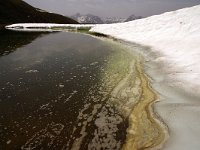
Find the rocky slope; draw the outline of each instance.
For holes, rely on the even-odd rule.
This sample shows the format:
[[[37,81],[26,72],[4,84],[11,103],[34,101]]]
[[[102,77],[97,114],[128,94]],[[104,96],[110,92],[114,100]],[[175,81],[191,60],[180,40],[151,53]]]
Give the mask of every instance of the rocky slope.
[[[55,23],[72,24],[76,24],[77,22],[70,18],[60,15],[52,13],[46,12],[42,10],[35,8],[25,2],[21,0],[0,0],[0,24],[1,26],[15,23]]]

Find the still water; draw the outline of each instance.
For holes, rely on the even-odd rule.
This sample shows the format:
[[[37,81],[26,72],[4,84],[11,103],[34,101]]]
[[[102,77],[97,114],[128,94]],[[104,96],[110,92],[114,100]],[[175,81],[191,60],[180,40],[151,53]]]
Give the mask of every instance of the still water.
[[[134,59],[134,57],[125,46],[116,42],[109,40],[101,40],[90,36],[74,33],[60,33],[62,32],[47,34],[8,32],[0,33],[0,149],[84,149],[121,149],[126,139],[126,130],[128,127],[128,112],[130,104],[127,100],[126,92],[122,91],[120,97],[116,95],[121,88],[128,90],[134,83],[131,83],[130,74],[130,67],[131,63]],[[138,94],[137,86],[134,90],[136,98]],[[129,84],[121,84],[122,79],[123,80]]]

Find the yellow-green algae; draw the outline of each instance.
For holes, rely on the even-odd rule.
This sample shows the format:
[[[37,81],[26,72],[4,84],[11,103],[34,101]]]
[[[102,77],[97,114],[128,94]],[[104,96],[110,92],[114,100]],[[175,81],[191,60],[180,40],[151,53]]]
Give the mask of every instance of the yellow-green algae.
[[[139,78],[141,83],[140,85],[141,89],[141,93],[140,97],[138,101],[133,107],[132,111],[129,117],[129,127],[127,133],[127,138],[126,142],[123,147],[123,150],[134,150],[147,149],[154,148],[162,144],[164,141],[166,137],[166,132],[161,121],[159,121],[155,114],[151,111],[152,109],[150,108],[152,103],[157,100],[157,96],[156,94],[149,85],[149,82],[147,77],[144,73],[142,69],[142,65],[141,65],[138,60],[135,65],[136,70],[138,78]]]
[[[163,122],[159,120],[158,116],[153,112],[152,104],[157,100],[157,96],[151,87],[148,78],[145,74],[143,70],[143,59],[141,55],[137,53],[133,53],[132,47],[126,47],[122,44],[118,43],[117,45],[115,42],[116,49],[121,49],[121,52],[116,53],[118,56],[112,57],[115,59],[109,58],[108,65],[106,71],[109,77],[107,81],[108,82],[104,81],[104,83],[111,83],[113,79],[111,77],[114,71],[116,75],[117,70],[119,72],[118,80],[114,80],[115,84],[114,89],[111,90],[110,96],[109,100],[110,104],[114,104],[116,109],[126,118],[127,116],[129,120],[129,126],[127,130],[127,134],[126,141],[122,148],[124,150],[136,150],[151,149],[161,147],[165,141],[167,137],[167,131],[165,126]]]

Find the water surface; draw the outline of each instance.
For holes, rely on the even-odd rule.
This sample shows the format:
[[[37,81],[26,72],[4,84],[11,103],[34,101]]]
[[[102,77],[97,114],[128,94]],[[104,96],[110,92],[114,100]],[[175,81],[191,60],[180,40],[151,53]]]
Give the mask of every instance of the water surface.
[[[0,35],[0,53],[1,51],[0,60],[0,149],[84,149],[120,149],[124,143],[126,138],[126,130],[128,126],[128,117],[133,102],[139,95],[138,80],[131,80],[135,78],[134,72],[129,70],[134,60],[134,56],[125,47],[118,43],[108,40],[102,40],[81,34],[69,33],[62,33],[42,34],[28,33],[8,32]],[[132,103],[128,100],[127,95],[132,98]]]

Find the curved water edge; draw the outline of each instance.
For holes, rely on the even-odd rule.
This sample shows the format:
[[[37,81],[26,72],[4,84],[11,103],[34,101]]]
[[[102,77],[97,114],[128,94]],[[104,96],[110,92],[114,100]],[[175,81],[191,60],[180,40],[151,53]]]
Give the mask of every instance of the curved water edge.
[[[162,147],[166,140],[168,135],[167,129],[165,125],[154,111],[153,106],[154,103],[157,99],[157,94],[154,92],[149,83],[150,83],[147,76],[146,75],[143,71],[142,59],[140,56],[135,60],[138,60],[134,63],[134,67],[130,65],[130,70],[131,68],[135,68],[134,72],[136,72],[136,79],[140,88],[140,94],[136,102],[132,105],[132,109],[129,116],[129,126],[127,130],[127,137],[126,142],[123,147],[122,149],[125,150],[136,149],[134,150],[143,149],[157,149]],[[134,80],[133,76],[131,79]]]
[[[166,127],[160,119],[155,113],[153,109],[153,103],[157,100],[157,96],[156,94],[150,86],[149,83],[147,76],[144,74],[141,63],[137,61],[136,68],[137,72],[141,82],[140,86],[141,86],[142,91],[140,97],[140,98],[137,103],[133,106],[133,109],[129,117],[129,125],[127,138],[126,143],[123,148],[124,149],[128,150],[129,149],[136,149],[134,150],[143,149],[157,149],[158,147],[162,147],[162,145],[166,139]]]
[[[129,88],[132,90],[132,95],[127,94],[127,98],[129,102],[129,110],[127,114],[127,110],[122,107],[119,108],[123,113],[126,117],[128,113],[129,126],[127,132],[126,141],[122,148],[124,150],[128,150],[151,149],[161,149],[169,137],[169,131],[167,126],[159,115],[154,109],[154,103],[158,101],[159,93],[152,88],[151,84],[151,80],[149,76],[145,72],[145,63],[149,58],[147,57],[152,57],[149,50],[147,55],[143,53],[151,48],[134,43],[127,42],[122,40],[118,40],[109,36],[105,38],[112,39],[122,44],[128,46],[129,51],[134,57],[134,61],[131,62],[129,68],[129,72],[118,85],[113,91],[114,95],[119,95],[125,91],[127,87],[122,85],[130,83]],[[135,88],[140,89],[135,93]],[[132,98],[136,96],[138,98]],[[135,84],[130,84],[133,82]],[[116,91],[117,88],[117,93]]]
[[[14,111],[19,110],[18,105],[20,105],[24,115],[17,119],[13,118],[7,128],[20,129],[26,136],[16,133],[16,136],[22,136],[26,142],[21,148],[23,149],[30,148],[37,148],[47,141],[49,146],[60,146],[64,144],[63,148],[78,149],[82,149],[86,148],[93,149],[109,148],[107,149],[152,149],[162,145],[167,136],[166,128],[163,123],[155,113],[152,105],[157,99],[157,95],[150,86],[148,78],[145,74],[143,68],[144,62],[143,57],[139,52],[143,47],[136,45],[117,42],[103,37],[104,43],[100,42],[95,46],[95,40],[85,38],[81,36],[78,37],[68,34],[76,39],[83,40],[82,44],[89,41],[96,49],[92,52],[87,44],[80,46],[76,49],[73,45],[76,45],[73,39],[67,38],[69,43],[72,41],[72,46],[66,47],[64,34],[56,34],[37,41],[35,45],[51,41],[59,41],[59,50],[54,44],[50,44],[49,48],[42,45],[42,49],[30,45],[28,49],[34,48],[34,51],[23,49],[5,57],[1,58],[2,62],[3,70],[1,74],[3,78],[8,79],[4,74],[8,72],[14,72],[9,75],[7,84],[2,78],[2,82],[6,85],[16,89],[18,80],[28,86],[32,82],[38,82],[41,89],[47,88],[43,96],[51,95],[51,91],[54,89],[53,99],[49,101],[40,96],[29,100],[28,103],[34,102],[34,113],[29,113],[27,108],[30,107],[25,100],[24,103],[18,102],[16,106],[12,105]],[[15,139],[8,140],[8,134],[4,139],[7,144],[18,142],[24,143]],[[10,63],[4,58],[8,58],[13,62],[18,61],[19,63],[8,64],[12,68],[6,69],[6,63]],[[11,83],[12,74],[19,74],[24,77],[18,78],[15,77],[17,82],[13,81]],[[34,90],[35,86],[25,87],[25,91]],[[63,115],[74,111],[73,117],[68,116],[64,117]],[[39,126],[36,120],[39,113],[41,122]],[[7,88],[3,87],[0,91],[5,95]],[[127,133],[123,132],[126,128],[126,121],[129,125]],[[48,89],[46,83],[50,83],[52,89]],[[12,95],[4,98],[9,102]],[[27,125],[33,127],[32,131],[27,129]],[[70,84],[73,88],[71,90],[67,88]],[[69,71],[73,72],[73,68],[75,74],[71,75]],[[0,103],[7,104],[2,99]],[[33,101],[40,98],[43,101]],[[71,58],[77,63],[70,62]],[[35,60],[33,64],[28,60]],[[85,83],[85,81],[90,81],[94,83]],[[24,51],[27,55],[21,55]],[[49,78],[43,78],[45,74]],[[73,87],[74,82],[78,86]],[[83,91],[79,90],[82,85]],[[89,87],[88,91],[84,87]],[[24,90],[19,88],[19,92]],[[13,100],[18,101],[17,97]],[[11,122],[14,122],[11,128]],[[21,124],[24,121],[26,125]],[[67,77],[66,81],[62,80]],[[105,49],[109,49],[108,53]],[[56,87],[52,86],[56,84]]]
[[[104,40],[106,39],[104,38],[113,40],[125,46],[131,55],[133,55],[134,59],[129,66],[129,72],[118,84],[111,93],[111,95],[119,100],[118,102],[112,100],[112,102],[116,103],[116,108],[122,113],[124,117],[128,117],[129,122],[129,126],[127,130],[126,140],[122,148],[124,150],[155,149],[159,149],[163,147],[169,136],[169,132],[167,126],[159,115],[154,109],[154,103],[158,101],[159,94],[151,87],[150,77],[145,73],[144,69],[146,59],[149,59],[142,53],[147,51],[142,49],[148,49],[150,48],[138,44],[127,42],[108,36],[102,37],[97,37]],[[128,92],[126,91],[128,87]],[[139,89],[138,91],[134,89]],[[124,98],[126,99],[124,103]],[[136,48],[139,47],[139,50]]]

